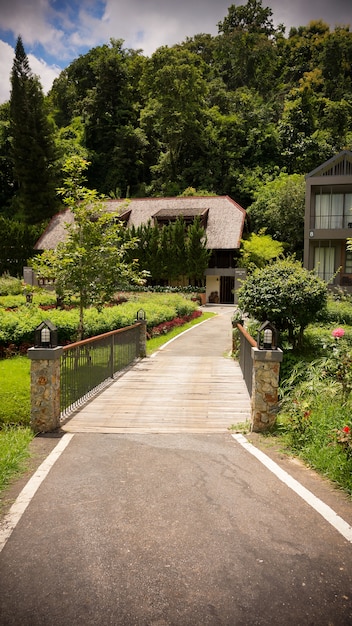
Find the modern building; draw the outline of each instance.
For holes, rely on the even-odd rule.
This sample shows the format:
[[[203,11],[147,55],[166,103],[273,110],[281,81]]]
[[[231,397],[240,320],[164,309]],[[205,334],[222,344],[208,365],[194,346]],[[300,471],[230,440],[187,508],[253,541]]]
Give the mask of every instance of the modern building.
[[[240,285],[240,278],[243,278],[243,270],[236,268],[236,253],[239,249],[246,222],[246,212],[242,207],[228,196],[208,196],[200,197],[193,196],[189,197],[131,199],[127,202],[123,200],[110,200],[105,202],[106,210],[117,212],[127,227],[138,227],[149,222],[162,225],[173,221],[182,216],[187,224],[199,216],[206,232],[207,246],[212,252],[208,268],[205,274],[206,296],[207,303],[213,299],[221,303],[234,303],[234,292]],[[36,250],[54,249],[60,241],[63,241],[66,235],[65,224],[73,222],[73,215],[69,209],[54,215],[45,231],[35,245]]]
[[[312,171],[306,177],[306,197],[305,220],[304,249],[304,266],[308,269],[315,269],[320,277],[332,286],[340,286],[352,292],[352,251],[347,250],[347,240],[352,237],[352,152],[344,150]]]

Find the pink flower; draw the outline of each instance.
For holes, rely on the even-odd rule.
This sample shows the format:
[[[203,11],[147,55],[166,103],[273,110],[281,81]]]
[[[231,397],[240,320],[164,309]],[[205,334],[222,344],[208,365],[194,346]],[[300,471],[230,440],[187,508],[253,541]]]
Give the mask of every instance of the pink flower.
[[[342,428],[343,432],[345,432],[347,435],[350,431],[350,427],[349,426],[345,426]]]
[[[335,329],[332,332],[332,336],[336,338],[339,338],[344,336],[345,332],[343,328],[340,327]]]

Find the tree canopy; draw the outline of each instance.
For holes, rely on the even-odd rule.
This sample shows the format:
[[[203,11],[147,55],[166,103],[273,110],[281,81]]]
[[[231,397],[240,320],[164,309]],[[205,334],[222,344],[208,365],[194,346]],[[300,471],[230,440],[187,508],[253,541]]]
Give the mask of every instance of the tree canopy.
[[[49,121],[48,115],[41,86],[37,77],[32,74],[20,36],[17,41],[13,66],[11,76],[11,91],[9,116],[10,126],[9,130],[10,138],[10,160],[12,164],[15,190],[11,202],[12,210],[15,216],[30,224],[41,222],[54,214],[57,208],[55,165],[57,158],[54,140],[53,129]]]
[[[45,219],[56,211],[57,170],[69,156],[76,154],[88,160],[87,186],[113,198],[180,195],[185,188],[195,188],[219,195],[229,195],[249,211],[254,231],[264,227],[273,238],[287,244],[286,250],[300,254],[303,240],[301,195],[299,179],[320,164],[341,150],[352,148],[352,33],[349,26],[330,27],[319,18],[286,33],[284,25],[276,26],[272,10],[260,0],[249,0],[239,5],[233,4],[218,25],[217,35],[198,33],[173,46],[162,46],[148,58],[139,50],[126,49],[122,40],[111,40],[72,61],[55,81],[48,96],[44,98],[38,79],[32,74],[20,37],[14,61],[10,105],[0,108],[0,213],[30,223]]]
[[[249,276],[241,287],[238,294],[238,302],[240,309],[261,322],[269,320],[276,326],[279,331],[288,330],[289,338],[294,344],[302,340],[303,332],[307,325],[315,320],[318,314],[327,304],[327,284],[318,277],[314,271],[309,271],[303,268],[300,262],[294,259],[288,258],[275,261],[263,268],[258,268]]]

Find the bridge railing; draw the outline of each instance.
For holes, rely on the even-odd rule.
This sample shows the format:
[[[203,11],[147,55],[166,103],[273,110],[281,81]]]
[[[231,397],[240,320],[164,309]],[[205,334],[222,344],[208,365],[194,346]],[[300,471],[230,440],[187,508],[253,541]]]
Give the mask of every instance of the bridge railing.
[[[239,362],[249,395],[251,396],[252,392],[253,368],[253,360],[251,351],[252,347],[257,347],[257,343],[239,322],[236,326],[238,331],[239,339]]]
[[[116,374],[128,366],[141,355],[141,336],[142,322],[134,325],[64,346],[60,363],[60,402],[61,418],[65,416],[81,405],[111,382]]]

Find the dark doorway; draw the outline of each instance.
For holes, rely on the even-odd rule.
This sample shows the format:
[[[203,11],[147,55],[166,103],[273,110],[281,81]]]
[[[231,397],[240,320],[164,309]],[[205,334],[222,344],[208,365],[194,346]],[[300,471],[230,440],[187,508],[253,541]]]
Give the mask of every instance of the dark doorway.
[[[220,303],[225,304],[234,304],[234,296],[233,292],[234,288],[234,276],[220,276]]]

